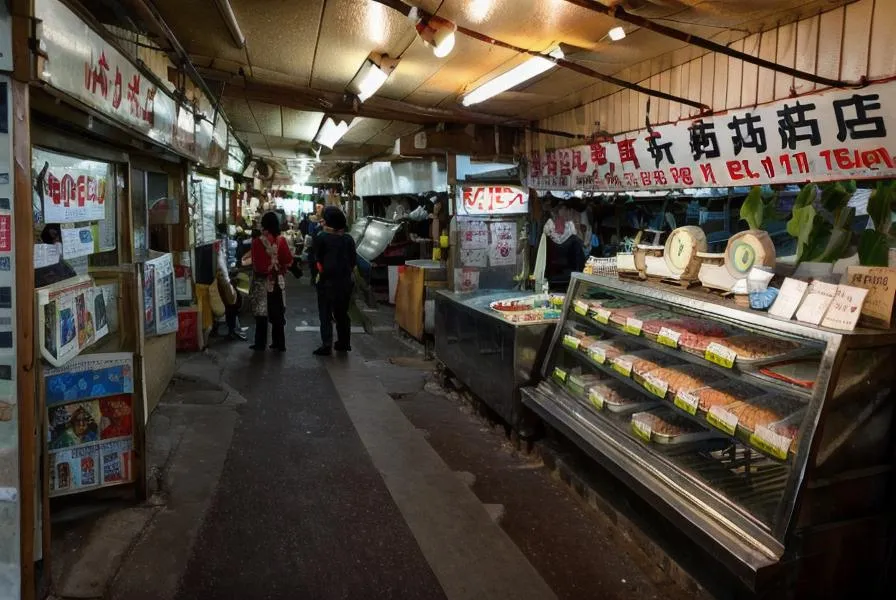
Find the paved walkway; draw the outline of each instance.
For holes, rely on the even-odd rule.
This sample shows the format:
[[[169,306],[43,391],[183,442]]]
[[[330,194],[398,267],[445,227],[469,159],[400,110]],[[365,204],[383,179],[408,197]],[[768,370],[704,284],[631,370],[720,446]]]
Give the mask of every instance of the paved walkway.
[[[178,375],[152,418],[147,459],[159,468],[166,486],[154,503],[106,514],[89,533],[72,529],[55,589],[59,597],[140,600],[282,600],[380,599],[462,600],[584,598],[684,598],[682,593],[622,540],[609,521],[585,507],[537,464],[506,451],[504,440],[463,410],[465,405],[424,381],[432,366],[391,333],[355,336],[352,355],[322,359],[310,355],[319,342],[313,290],[292,280],[288,292],[287,353],[252,353],[246,344],[219,340],[210,354],[181,356]]]

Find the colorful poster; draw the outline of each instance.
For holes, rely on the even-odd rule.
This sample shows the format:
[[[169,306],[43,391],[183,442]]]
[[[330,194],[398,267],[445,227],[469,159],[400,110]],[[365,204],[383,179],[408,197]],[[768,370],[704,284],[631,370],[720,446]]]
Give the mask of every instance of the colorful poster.
[[[146,335],[158,335],[176,332],[178,327],[177,301],[175,290],[175,276],[172,255],[164,254],[145,262],[144,267],[144,327]]]
[[[493,222],[489,224],[491,236],[489,247],[489,262],[490,266],[502,266],[515,265],[517,257],[517,225],[513,222]]]
[[[92,279],[86,276],[82,276],[39,289],[37,293],[39,329],[42,357],[54,366],[62,366],[77,355],[84,349],[108,334],[109,328],[105,300],[101,290],[94,287]]]
[[[114,194],[112,186],[113,166],[109,163],[83,159],[40,149],[35,147],[32,152],[32,168],[37,192],[43,209],[42,223],[67,223],[101,221],[106,217],[106,202],[114,203]]]
[[[143,272],[143,303],[144,325],[144,331],[146,335],[156,335],[156,329],[155,283],[154,265],[149,262],[145,262]]]
[[[91,398],[129,394],[134,392],[133,367],[133,355],[129,353],[102,353],[78,356],[68,362],[65,366],[45,369],[45,390],[47,406]]]
[[[56,452],[50,452],[50,496],[56,496],[98,487],[100,481],[98,472],[99,458],[98,445],[76,447]]]
[[[100,437],[99,423],[100,419],[100,408],[97,400],[87,400],[48,408],[48,446],[51,451],[84,445],[93,442],[99,441]]]
[[[820,182],[849,179],[890,178],[896,176],[896,141],[887,133],[893,129],[896,118],[896,81],[891,80],[858,89],[831,89],[823,92],[669,124],[659,124],[644,130],[614,136],[587,145],[558,150],[532,152],[525,168],[527,185],[536,189],[593,192],[744,186],[778,183]]]
[[[92,225],[85,227],[61,227],[62,247],[63,257],[67,259],[75,258],[90,255],[95,251],[95,243]]]

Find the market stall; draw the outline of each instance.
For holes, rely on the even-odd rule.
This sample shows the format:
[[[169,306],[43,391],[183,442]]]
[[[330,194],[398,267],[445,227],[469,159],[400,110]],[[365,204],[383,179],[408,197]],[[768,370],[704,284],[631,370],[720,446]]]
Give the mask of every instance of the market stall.
[[[641,496],[757,594],[773,597],[828,597],[875,589],[892,550],[894,390],[893,270],[889,268],[890,225],[896,200],[893,182],[880,179],[896,175],[883,124],[893,117],[893,108],[885,102],[891,82],[864,89],[863,96],[833,90],[804,100],[817,117],[790,143],[789,105],[782,103],[629,134],[601,144],[534,157],[529,181],[606,192],[752,183],[739,208],[739,231],[732,231],[722,247],[712,248],[704,220],[682,226],[613,257],[598,275],[574,274],[567,292],[562,316],[541,369],[542,382],[522,390],[524,403]],[[870,95],[882,101],[863,121],[861,135],[850,128],[843,113]],[[786,148],[773,154],[767,143],[750,145],[738,128],[749,121],[755,143],[760,132],[779,130]],[[795,194],[779,185],[809,180]],[[723,129],[734,131],[734,136],[714,135]]]

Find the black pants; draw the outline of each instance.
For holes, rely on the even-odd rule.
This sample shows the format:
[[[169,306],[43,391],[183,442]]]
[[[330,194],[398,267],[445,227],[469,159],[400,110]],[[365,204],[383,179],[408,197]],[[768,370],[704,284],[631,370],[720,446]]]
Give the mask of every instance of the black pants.
[[[267,344],[267,334],[268,322],[271,326],[271,331],[272,347],[278,349],[285,349],[285,307],[283,301],[283,293],[279,286],[275,286],[274,291],[267,294],[267,317],[256,317],[255,342],[255,347],[259,349],[264,349]]]
[[[328,286],[324,284],[317,287],[321,339],[323,347],[333,347],[333,320],[336,321],[337,340],[340,346],[346,347],[350,346],[351,324],[348,313],[352,290],[352,286]]]
[[[238,315],[242,305],[242,299],[238,292],[237,294],[235,303],[230,305],[225,305],[225,322],[227,327],[228,333],[232,333],[236,330]]]

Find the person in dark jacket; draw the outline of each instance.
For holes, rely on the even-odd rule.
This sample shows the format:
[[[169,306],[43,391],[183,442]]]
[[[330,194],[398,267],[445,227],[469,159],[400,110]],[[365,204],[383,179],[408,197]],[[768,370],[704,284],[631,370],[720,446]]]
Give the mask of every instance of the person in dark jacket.
[[[324,229],[315,236],[313,244],[313,253],[318,275],[317,288],[321,338],[322,344],[313,354],[320,356],[330,356],[334,348],[338,353],[351,351],[350,339],[351,325],[348,313],[354,284],[353,273],[356,262],[356,250],[353,238],[345,232],[347,225],[345,214],[337,207],[328,205],[322,213]],[[333,344],[333,320],[336,321],[337,342]]]

